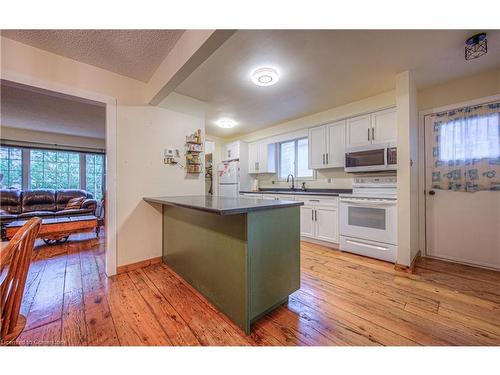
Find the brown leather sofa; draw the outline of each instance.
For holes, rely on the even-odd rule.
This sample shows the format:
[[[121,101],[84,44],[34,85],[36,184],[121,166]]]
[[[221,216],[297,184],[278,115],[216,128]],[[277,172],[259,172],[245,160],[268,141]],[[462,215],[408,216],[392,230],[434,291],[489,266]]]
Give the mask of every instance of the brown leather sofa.
[[[30,190],[2,189],[0,192],[0,222],[2,226],[13,221],[28,219],[32,217],[50,218],[57,217],[63,217],[83,215],[94,215],[97,206],[97,202],[90,193],[83,190],[71,189],[51,190],[53,189]],[[85,199],[80,209],[65,209],[69,200],[77,197],[84,197]]]

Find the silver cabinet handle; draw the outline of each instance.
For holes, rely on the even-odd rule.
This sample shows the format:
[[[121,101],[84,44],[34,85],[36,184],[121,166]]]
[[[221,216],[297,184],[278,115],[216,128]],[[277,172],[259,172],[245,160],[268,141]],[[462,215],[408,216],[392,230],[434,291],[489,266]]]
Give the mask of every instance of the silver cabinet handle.
[[[329,164],[329,155],[330,154],[326,153],[326,164]]]
[[[322,159],[324,165],[325,163],[325,154],[322,154]]]
[[[374,133],[374,128],[372,128],[372,140],[375,140]]]
[[[261,169],[260,168],[260,164],[261,163],[257,162],[257,170]]]
[[[310,199],[307,201],[312,202],[320,202],[320,200],[316,199]]]
[[[313,222],[314,220],[314,210],[311,210],[311,218]]]
[[[314,210],[315,217],[315,221],[317,221],[317,212],[318,211]]]
[[[370,128],[368,128],[367,131],[367,140],[370,141]]]

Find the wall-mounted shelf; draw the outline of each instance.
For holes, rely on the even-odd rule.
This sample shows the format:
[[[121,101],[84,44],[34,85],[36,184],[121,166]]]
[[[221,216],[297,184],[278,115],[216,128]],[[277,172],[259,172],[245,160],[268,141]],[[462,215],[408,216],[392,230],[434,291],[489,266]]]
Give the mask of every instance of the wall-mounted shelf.
[[[199,174],[204,172],[203,169],[202,157],[203,149],[203,144],[201,140],[201,130],[199,129],[194,133],[186,136],[186,172],[190,174]]]

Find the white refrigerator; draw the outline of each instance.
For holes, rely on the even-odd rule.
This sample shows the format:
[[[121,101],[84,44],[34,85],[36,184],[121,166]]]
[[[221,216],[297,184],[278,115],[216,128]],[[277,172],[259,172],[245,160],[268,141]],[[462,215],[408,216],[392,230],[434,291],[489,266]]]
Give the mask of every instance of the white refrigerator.
[[[230,161],[219,164],[217,169],[219,184],[218,196],[234,197],[238,197],[240,189],[240,165],[239,161]]]

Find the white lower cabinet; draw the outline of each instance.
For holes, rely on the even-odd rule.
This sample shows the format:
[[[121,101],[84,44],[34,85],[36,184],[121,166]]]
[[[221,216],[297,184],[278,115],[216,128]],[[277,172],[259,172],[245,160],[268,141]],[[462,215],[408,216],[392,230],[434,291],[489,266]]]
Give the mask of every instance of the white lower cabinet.
[[[314,208],[310,206],[300,206],[300,235],[304,237],[308,237],[313,238],[315,234],[314,215]]]
[[[262,199],[269,200],[275,200],[279,199],[277,195],[271,195],[263,194],[262,197]]]
[[[335,244],[339,244],[339,230],[338,207],[338,197],[333,197],[329,198],[313,196],[297,196],[277,194],[278,195],[266,194],[260,194],[242,193],[241,195],[248,197],[272,200],[280,199],[283,200],[290,200],[303,201],[304,205],[300,207],[300,233],[301,237],[314,239]]]
[[[302,237],[315,239],[326,242],[338,244],[339,242],[339,230],[338,207],[338,198],[325,198],[297,196],[296,195],[295,200],[303,201],[305,205],[301,206],[300,219],[300,231]]]
[[[338,243],[339,241],[339,233],[338,212],[337,208],[331,207],[316,207],[316,239],[324,241]]]

